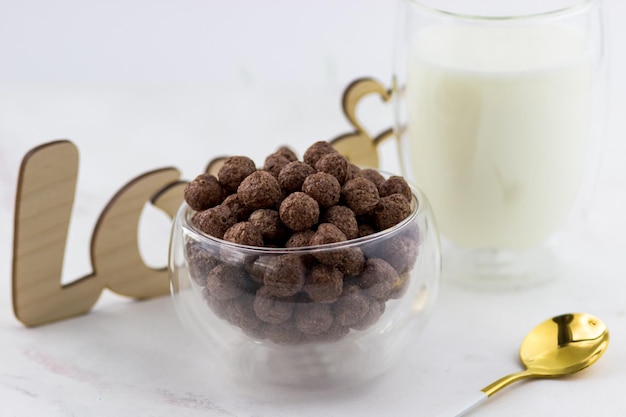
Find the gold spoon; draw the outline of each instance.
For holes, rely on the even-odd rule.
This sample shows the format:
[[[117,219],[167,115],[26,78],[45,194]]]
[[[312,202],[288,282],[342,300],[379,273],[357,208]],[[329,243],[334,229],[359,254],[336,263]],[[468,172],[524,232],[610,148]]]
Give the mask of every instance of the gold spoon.
[[[599,319],[591,315],[582,313],[574,313],[557,316],[545,321],[533,329],[524,339],[520,348],[520,359],[527,369],[505,376],[482,389],[479,394],[472,398],[464,405],[440,414],[439,417],[450,416],[460,417],[480,403],[510,384],[519,380],[530,377],[555,377],[574,373],[591,365],[597,361],[606,350],[609,340],[609,334],[607,326]]]

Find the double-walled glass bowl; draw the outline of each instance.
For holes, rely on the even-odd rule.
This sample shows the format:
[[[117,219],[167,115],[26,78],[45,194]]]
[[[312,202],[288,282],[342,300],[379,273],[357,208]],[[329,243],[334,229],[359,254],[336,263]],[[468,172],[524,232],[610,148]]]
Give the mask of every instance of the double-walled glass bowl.
[[[440,270],[440,252],[438,235],[429,204],[418,190],[414,189],[410,216],[391,228],[360,238],[338,243],[298,248],[270,248],[239,245],[204,234],[191,224],[193,210],[186,204],[181,205],[173,225],[170,252],[171,289],[177,312],[183,324],[205,342],[207,354],[196,358],[199,363],[211,358],[217,364],[224,365],[237,380],[251,384],[259,383],[295,387],[335,388],[364,382],[388,370],[408,347],[414,346],[432,308],[437,293]],[[304,290],[286,297],[269,296],[264,284],[282,280],[288,285],[293,280],[304,280]],[[335,270],[344,271],[339,296],[335,298],[337,281],[324,276]],[[335,267],[328,269],[329,258]]]

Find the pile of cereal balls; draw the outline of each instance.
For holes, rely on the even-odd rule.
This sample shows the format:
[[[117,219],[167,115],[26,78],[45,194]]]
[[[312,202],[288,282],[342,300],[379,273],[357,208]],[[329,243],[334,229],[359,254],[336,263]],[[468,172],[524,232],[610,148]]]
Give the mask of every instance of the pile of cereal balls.
[[[258,169],[252,159],[244,156],[233,156],[226,159],[216,176],[206,173],[199,175],[186,186],[184,198],[193,211],[191,222],[192,227],[210,236],[241,245],[274,248],[310,248],[308,251],[287,250],[272,252],[258,251],[253,254],[236,245],[214,245],[189,237],[186,242],[186,255],[191,277],[216,315],[239,327],[248,335],[280,344],[296,344],[337,341],[352,330],[364,330],[376,322],[384,312],[387,300],[401,298],[409,285],[409,272],[417,261],[419,242],[418,225],[412,224],[389,239],[374,239],[354,245],[333,245],[324,249],[318,245],[335,244],[366,236],[396,225],[409,216],[416,201],[407,182],[400,176],[384,177],[375,169],[362,169],[350,163],[325,140],[310,145],[300,161],[291,149],[282,147],[266,158],[262,169]]]

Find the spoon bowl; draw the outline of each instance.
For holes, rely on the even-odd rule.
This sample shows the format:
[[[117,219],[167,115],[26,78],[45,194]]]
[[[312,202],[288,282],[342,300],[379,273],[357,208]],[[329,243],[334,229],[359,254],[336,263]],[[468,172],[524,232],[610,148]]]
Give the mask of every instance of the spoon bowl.
[[[520,348],[520,359],[525,368],[524,370],[505,376],[482,389],[479,394],[469,400],[459,411],[442,413],[439,417],[450,416],[460,417],[489,397],[512,383],[525,378],[534,377],[551,378],[571,374],[581,370],[595,363],[607,349],[609,341],[609,332],[607,326],[597,317],[584,313],[571,313],[554,317],[538,325],[524,338]]]
[[[522,371],[506,376],[484,388],[482,391],[489,397],[513,382],[526,377],[556,377],[573,373],[583,369],[595,363],[602,355],[608,346],[609,334],[607,326],[599,319],[591,315],[583,313],[576,313],[557,316],[545,321],[533,329],[524,339],[520,348],[520,358],[526,369]]]

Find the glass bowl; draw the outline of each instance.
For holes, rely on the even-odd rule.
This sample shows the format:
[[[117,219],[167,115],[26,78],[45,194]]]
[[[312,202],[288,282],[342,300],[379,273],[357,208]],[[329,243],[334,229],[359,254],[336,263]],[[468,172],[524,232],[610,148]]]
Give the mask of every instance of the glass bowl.
[[[408,347],[414,346],[431,312],[438,289],[441,261],[438,233],[429,204],[421,192],[413,187],[411,214],[399,224],[371,235],[339,243],[297,248],[270,248],[239,245],[204,234],[191,225],[193,210],[183,202],[173,223],[169,261],[172,295],[176,310],[184,326],[201,338],[216,365],[223,365],[236,380],[248,384],[266,384],[282,386],[331,389],[365,382],[387,371]],[[292,281],[304,282],[304,289],[286,297],[268,296],[263,282],[281,282],[291,285]],[[337,300],[331,294],[337,294],[336,281],[329,278],[330,270],[344,272]],[[322,262],[332,258],[336,268],[326,268]],[[205,361],[208,357],[202,355],[197,361]]]

